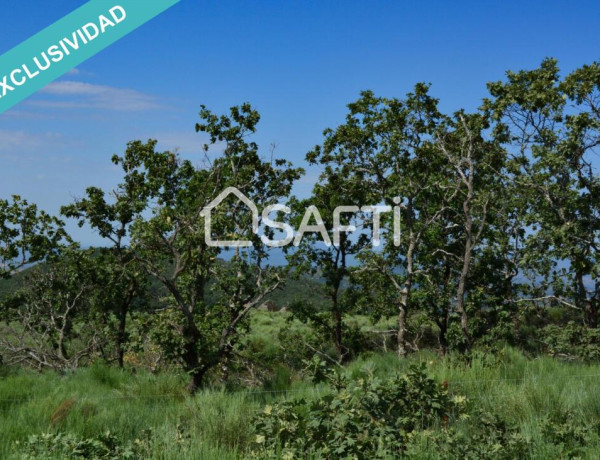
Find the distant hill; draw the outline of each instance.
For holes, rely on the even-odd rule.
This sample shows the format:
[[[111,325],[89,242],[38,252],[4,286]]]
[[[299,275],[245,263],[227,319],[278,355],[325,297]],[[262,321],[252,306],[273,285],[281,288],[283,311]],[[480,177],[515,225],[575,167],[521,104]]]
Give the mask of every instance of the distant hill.
[[[300,300],[310,300],[316,308],[320,310],[325,309],[329,306],[330,302],[324,295],[323,288],[323,282],[316,277],[306,276],[302,276],[298,278],[290,277],[282,288],[275,291],[268,296],[265,300],[269,300],[280,308],[287,308],[293,303]]]
[[[323,282],[317,277],[310,276],[309,275],[297,277],[290,276],[283,287],[275,291],[265,298],[265,301],[269,301],[276,305],[279,309],[284,308],[288,308],[293,303],[300,300],[309,300],[319,309],[326,309],[329,304],[328,300],[323,293]],[[30,270],[38,269],[40,266],[25,269],[19,272],[10,279],[0,279],[0,300],[22,287]],[[157,299],[166,295],[166,290],[154,279],[150,282],[151,297]]]
[[[3,299],[11,293],[19,289],[23,284],[27,275],[31,268],[27,268],[15,274],[12,278],[8,279],[0,279],[0,299]]]

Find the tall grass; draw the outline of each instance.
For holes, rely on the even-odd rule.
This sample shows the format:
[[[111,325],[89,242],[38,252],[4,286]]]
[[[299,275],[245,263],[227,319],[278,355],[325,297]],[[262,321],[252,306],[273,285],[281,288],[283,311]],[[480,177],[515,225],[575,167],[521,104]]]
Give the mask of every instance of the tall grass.
[[[329,390],[322,386],[317,387],[306,381],[298,381],[283,389],[276,385],[271,389],[228,392],[222,389],[207,389],[191,397],[185,394],[185,375],[137,373],[97,365],[64,375],[21,371],[9,373],[0,378],[0,458],[12,458],[16,441],[23,442],[29,435],[47,432],[67,432],[82,438],[93,438],[108,430],[124,441],[133,441],[151,429],[153,459],[231,459],[240,457],[253,437],[252,417],[263,405],[284,399],[315,398]],[[400,361],[393,353],[367,355],[349,364],[346,371],[349,375],[356,375],[366,368],[378,376],[404,372],[411,364],[425,363],[429,373],[439,381],[446,381],[452,393],[467,396],[471,408],[478,408],[493,413],[518,426],[522,433],[535,440],[541,440],[540,426],[543,419],[557,412],[573,411],[584,425],[600,420],[600,366],[567,363],[543,357],[530,360],[516,350],[508,348],[494,355],[475,354],[469,363],[455,356],[440,358],[433,353],[422,352]],[[552,446],[541,445],[529,458],[551,458],[556,453]],[[423,458],[436,458],[436,453],[423,451]],[[591,449],[589,458],[595,458],[593,452],[600,452],[599,444]],[[455,425],[460,429],[465,429],[457,420]]]

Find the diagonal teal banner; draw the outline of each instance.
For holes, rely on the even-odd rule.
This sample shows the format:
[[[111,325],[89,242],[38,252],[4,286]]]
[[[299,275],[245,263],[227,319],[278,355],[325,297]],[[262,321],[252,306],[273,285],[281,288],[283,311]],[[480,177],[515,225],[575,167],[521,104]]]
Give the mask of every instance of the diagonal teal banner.
[[[51,82],[180,1],[176,0],[92,0],[6,53],[0,57],[0,114]]]

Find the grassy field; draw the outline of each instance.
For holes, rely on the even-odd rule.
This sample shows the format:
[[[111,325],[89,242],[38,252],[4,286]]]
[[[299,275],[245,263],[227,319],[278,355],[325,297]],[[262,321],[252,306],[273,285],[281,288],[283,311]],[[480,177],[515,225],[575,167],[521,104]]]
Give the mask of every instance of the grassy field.
[[[294,379],[285,390],[271,391],[260,388],[241,391],[205,390],[192,397],[185,395],[185,375],[158,375],[94,366],[61,376],[51,373],[39,374],[22,371],[5,373],[0,380],[0,458],[23,458],[17,452],[30,435],[45,433],[69,433],[78,438],[94,438],[109,431],[122,443],[147,444],[147,459],[232,459],[242,457],[253,436],[252,417],[266,404],[300,397],[315,398],[330,390],[325,386],[315,386],[302,379]],[[497,355],[475,356],[469,366],[452,356],[442,359],[425,351],[400,362],[392,353],[365,356],[347,366],[346,373],[351,376],[366,368],[381,376],[402,372],[415,362],[425,362],[428,373],[438,381],[448,381],[450,393],[467,396],[469,410],[482,409],[518,426],[520,432],[535,443],[527,458],[534,459],[561,458],[561,446],[544,440],[541,429],[545,418],[554,413],[572,411],[582,427],[595,425],[600,419],[600,366],[563,363],[550,358],[528,359],[513,349],[506,349]],[[596,435],[583,450],[582,458],[598,458],[600,444]],[[422,445],[414,458],[438,458],[432,446]],[[468,420],[451,420],[457,430],[470,430]]]

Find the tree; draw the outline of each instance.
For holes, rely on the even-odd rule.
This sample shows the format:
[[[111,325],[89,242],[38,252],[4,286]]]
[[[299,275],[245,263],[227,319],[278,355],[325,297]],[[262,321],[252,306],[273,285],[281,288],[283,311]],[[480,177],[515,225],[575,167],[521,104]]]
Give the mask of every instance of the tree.
[[[427,268],[419,263],[424,250],[422,240],[426,230],[440,218],[450,198],[444,188],[445,160],[435,146],[434,135],[443,118],[437,107],[437,100],[430,96],[428,86],[420,83],[403,100],[379,98],[369,91],[363,92],[359,100],[350,105],[346,123],[333,130],[325,130],[325,142],[311,154],[323,164],[335,165],[343,176],[368,192],[362,196],[373,204],[387,205],[387,214],[372,215],[371,228],[377,226],[376,222],[380,219],[384,243],[381,251],[362,251],[360,258],[363,264],[360,270],[364,272],[359,278],[367,292],[378,286],[394,293],[389,311],[398,318],[397,338],[399,356],[406,355],[407,316],[412,302],[411,298],[416,275]],[[402,222],[402,232],[394,237],[395,221]],[[391,299],[388,293],[379,292],[372,296],[381,299]],[[386,281],[374,280],[382,276]]]
[[[232,351],[235,338],[240,333],[250,311],[270,292],[278,287],[283,280],[276,269],[264,266],[265,252],[256,235],[252,235],[253,248],[247,251],[236,250],[230,263],[223,264],[217,259],[222,249],[208,245],[201,213],[216,196],[228,187],[235,187],[259,206],[275,203],[279,197],[286,196],[301,171],[294,169],[284,160],[263,161],[255,143],[246,141],[246,137],[254,132],[260,116],[248,103],[231,109],[230,116],[216,116],[203,106],[200,114],[202,121],[195,129],[208,133],[211,144],[225,145],[222,155],[200,168],[170,152],[155,152],[155,143],[132,143],[123,157],[116,157],[113,161],[122,167],[125,174],[124,182],[152,214],[139,214],[132,227],[132,247],[135,257],[148,273],[165,287],[181,322],[178,345],[172,351],[180,358],[191,378],[189,387],[192,392],[201,386],[207,372],[226,360]],[[248,239],[252,228],[235,206],[229,208],[224,204],[211,213],[211,232],[217,235],[228,233],[228,239],[239,237]],[[227,293],[212,304],[207,302],[208,288]]]
[[[113,246],[108,250],[104,249],[98,253],[105,277],[105,286],[103,303],[105,312],[115,314],[118,322],[115,340],[118,365],[122,368],[124,363],[125,345],[127,341],[127,316],[135,302],[144,295],[147,285],[147,278],[128,244],[132,224],[146,208],[147,204],[144,193],[140,196],[140,184],[132,177],[130,181],[122,184],[110,193],[110,199],[103,190],[96,187],[89,187],[86,191],[86,197],[77,200],[72,204],[62,208],[61,213],[67,217],[77,219],[80,227],[87,224],[103,238],[108,240]],[[126,149],[150,152],[154,149],[155,144],[151,142],[144,144],[133,142]]]
[[[37,205],[32,204],[16,195],[10,200],[0,199],[0,278],[8,278],[27,265],[43,260],[48,256],[54,253],[68,238],[60,220],[38,209]]]
[[[527,264],[540,270],[539,276],[550,280],[552,288],[529,300],[534,303],[550,299],[559,304],[580,311],[585,324],[591,327],[598,326],[600,285],[598,257],[599,204],[600,183],[590,158],[599,143],[600,114],[598,107],[600,80],[600,64],[596,63],[576,70],[561,80],[557,63],[554,59],[545,59],[539,68],[529,71],[507,72],[507,81],[488,84],[492,98],[485,105],[496,121],[495,134],[508,148],[520,166],[519,185],[529,193],[531,211],[527,223],[529,230],[525,259]]]
[[[342,167],[328,165],[320,176],[310,198],[294,204],[299,211],[294,220],[298,227],[301,223],[313,225],[316,218],[323,223],[325,235],[318,231],[304,233],[297,250],[289,256],[290,265],[295,268],[295,275],[299,276],[308,273],[324,278],[324,295],[330,302],[330,311],[319,312],[308,302],[298,302],[294,309],[295,315],[302,320],[311,322],[324,333],[326,339],[332,341],[335,347],[338,362],[341,363],[349,357],[350,349],[345,345],[344,332],[344,317],[352,311],[353,306],[343,294],[344,281],[348,281],[353,256],[357,255],[369,242],[365,232],[351,235],[351,227],[360,231],[360,204],[365,202],[367,194],[362,183],[352,176],[346,177]],[[314,162],[319,161],[309,153],[309,157]],[[307,215],[311,220],[306,220]],[[310,211],[306,214],[305,209]]]
[[[94,292],[98,287],[96,280],[98,267],[90,251],[81,251],[76,248],[66,248],[59,257],[55,257],[44,265],[36,267],[27,272],[25,285],[2,301],[7,324],[0,339],[0,343],[6,352],[7,364],[25,363],[41,370],[45,368],[60,370],[77,368],[84,360],[91,360],[102,346],[103,331],[99,328],[89,326],[96,322],[96,311],[93,304]]]
[[[495,194],[504,166],[504,151],[494,140],[485,138],[485,130],[489,128],[489,121],[484,113],[468,114],[459,111],[453,119],[449,119],[446,126],[436,134],[436,145],[447,160],[449,168],[448,187],[453,190],[451,204],[446,210],[447,222],[446,226],[456,228],[457,252],[449,254],[457,260],[456,275],[455,309],[460,317],[460,325],[467,350],[472,346],[467,307],[468,280],[472,273],[472,266],[479,246],[484,246],[490,219],[490,210],[495,211]],[[438,247],[435,251],[444,252],[444,247]],[[481,304],[475,308],[481,309]]]

